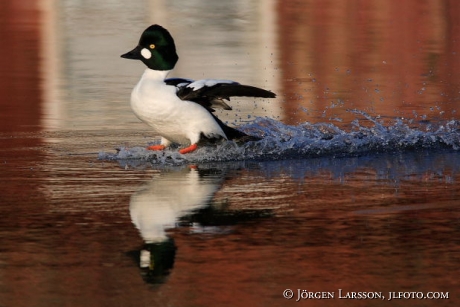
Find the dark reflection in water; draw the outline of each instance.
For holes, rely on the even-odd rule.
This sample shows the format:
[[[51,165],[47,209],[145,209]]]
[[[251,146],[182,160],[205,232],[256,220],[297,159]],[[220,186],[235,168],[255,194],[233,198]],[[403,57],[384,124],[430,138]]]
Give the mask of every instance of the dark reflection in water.
[[[170,271],[173,267],[177,248],[172,238],[167,238],[161,242],[153,243],[146,243],[141,250],[128,252],[127,254],[133,257],[133,258],[141,270],[142,277],[146,283],[153,284],[160,284],[165,282],[167,277],[170,273]]]

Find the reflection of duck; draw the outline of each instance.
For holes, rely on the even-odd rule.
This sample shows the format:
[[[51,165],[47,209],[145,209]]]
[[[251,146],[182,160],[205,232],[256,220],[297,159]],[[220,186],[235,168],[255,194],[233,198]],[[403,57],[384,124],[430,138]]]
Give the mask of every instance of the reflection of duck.
[[[130,203],[130,212],[132,221],[139,230],[142,237],[146,244],[141,251],[131,253],[135,258],[143,272],[144,280],[149,283],[163,283],[173,266],[176,252],[176,247],[173,240],[167,236],[166,229],[181,225],[186,226],[193,226],[189,229],[194,233],[209,232],[222,234],[228,232],[228,228],[222,227],[256,219],[271,216],[271,209],[252,210],[248,209],[238,210],[231,210],[224,204],[212,203],[212,197],[219,189],[227,174],[228,168],[217,169],[213,168],[206,169],[202,168],[190,168],[163,170],[161,174],[148,182],[138,191],[132,195]],[[230,168],[239,168],[239,164],[237,164]]]
[[[146,283],[159,284],[164,283],[166,278],[169,274],[174,264],[176,249],[174,242],[171,238],[169,238],[162,242],[145,244],[141,250],[129,253],[133,255],[141,270],[142,276]]]
[[[208,204],[212,196],[219,188],[224,174],[218,171],[206,172],[192,168],[175,171],[165,171],[151,180],[132,196],[130,202],[130,213],[132,221],[139,230],[142,237],[146,244],[138,256],[140,266],[143,271],[145,281],[152,283],[162,283],[173,267],[176,247],[173,240],[166,235],[166,229],[174,227],[178,219]]]
[[[142,188],[131,197],[130,206],[130,212],[132,221],[140,231],[142,237],[146,243],[156,243],[165,241],[167,238],[165,231],[166,228],[172,228],[180,217],[188,214],[195,210],[205,206],[219,187],[222,180],[221,174],[214,174],[211,176],[203,176],[203,172],[201,172],[196,169],[185,169],[180,171],[165,171],[158,177],[150,181]]]

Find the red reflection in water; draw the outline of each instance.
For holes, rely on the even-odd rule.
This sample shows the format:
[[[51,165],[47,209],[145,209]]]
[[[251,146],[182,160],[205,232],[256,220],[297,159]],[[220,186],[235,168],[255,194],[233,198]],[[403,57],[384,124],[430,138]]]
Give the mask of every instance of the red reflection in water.
[[[276,306],[296,303],[281,297],[284,289],[335,292],[335,298],[330,300],[311,300],[298,302],[312,306],[387,306],[388,301],[350,300],[338,299],[338,291],[379,291],[387,297],[389,291],[450,292],[449,300],[422,301],[427,306],[449,306],[459,298],[457,276],[460,247],[456,234],[460,215],[456,200],[460,194],[458,185],[446,185],[434,179],[424,184],[417,181],[400,182],[397,189],[410,195],[398,195],[393,187],[373,179],[370,173],[344,178],[345,183],[336,182],[326,173],[304,179],[302,184],[291,178],[280,176],[269,179],[259,175],[256,170],[243,170],[229,175],[215,198],[216,204],[223,203],[232,211],[249,207],[256,209],[284,207],[273,211],[274,217],[256,219],[228,227],[226,232],[194,232],[187,226],[169,232],[177,247],[174,267],[165,284],[151,285],[144,283],[137,263],[127,255],[129,251],[138,250],[144,245],[140,235],[130,220],[128,206],[130,195],[152,179],[150,174],[123,170],[116,166],[107,167],[105,176],[94,180],[81,180],[91,172],[85,159],[71,159],[77,173],[66,169],[70,159],[62,162],[47,186],[55,195],[51,200],[39,196],[24,210],[10,216],[2,225],[2,263],[9,264],[1,268],[0,305],[25,306],[49,306],[56,302],[71,306],[131,306],[133,302],[151,306]],[[391,306],[420,306],[420,300],[391,301]],[[93,191],[94,194],[73,193],[69,187],[79,191]],[[39,207],[44,202],[49,209],[44,212]],[[246,189],[255,185],[260,189]]]
[[[366,110],[377,115],[414,117],[413,110],[419,115],[427,115],[431,119],[441,117],[447,119],[457,117],[455,112],[460,106],[460,28],[459,23],[460,5],[459,1],[389,1],[385,0],[369,1],[314,1],[278,2],[280,29],[279,34],[280,62],[282,66],[282,86],[287,102],[284,106],[286,117],[285,121],[294,124],[307,120],[322,121],[338,116],[348,122],[356,116],[345,112],[348,107]],[[298,112],[299,106],[305,107],[309,113]],[[324,110],[325,117],[319,117]]]
[[[39,180],[42,174],[35,169],[43,160],[36,147],[42,144],[41,138],[27,134],[40,130],[41,107],[42,103],[40,83],[40,14],[35,0],[0,1],[0,128],[0,162],[0,204],[2,212],[2,243],[14,248],[10,253],[4,254],[1,261],[1,277],[0,306],[24,306],[31,301],[24,302],[22,296],[33,296],[32,301],[36,300],[35,294],[40,285],[35,283],[36,277],[30,270],[18,270],[14,264],[15,260],[22,266],[30,268],[31,261],[39,262],[50,256],[42,253],[39,259],[30,257],[36,247],[33,236],[28,237],[38,225],[37,220],[45,213],[44,196],[39,187]],[[12,236],[14,232],[18,237]]]
[[[0,1],[0,36],[2,41],[0,51],[0,105],[1,109],[0,116],[0,132],[36,131],[40,129],[41,96],[39,67],[40,63],[40,13],[34,0],[24,1]]]

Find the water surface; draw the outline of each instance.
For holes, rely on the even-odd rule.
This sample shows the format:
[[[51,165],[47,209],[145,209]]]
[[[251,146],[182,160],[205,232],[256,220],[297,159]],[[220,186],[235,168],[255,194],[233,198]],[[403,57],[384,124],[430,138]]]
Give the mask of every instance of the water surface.
[[[351,1],[343,4],[312,1],[293,3],[280,1],[194,2],[107,1],[109,2],[41,1],[4,1],[0,8],[1,65],[0,74],[0,217],[0,306],[279,306],[302,304],[317,306],[457,306],[460,298],[458,280],[460,253],[459,117],[459,27],[457,18],[460,8],[455,1]],[[134,117],[129,108],[129,93],[143,71],[142,64],[118,58],[137,44],[138,36],[151,23],[163,24],[175,37],[181,62],[171,76],[232,79],[277,92],[277,100],[240,100],[232,102],[235,112],[219,112],[218,117],[264,139],[241,147],[228,143],[183,156],[171,149],[159,154],[145,151],[146,145],[159,139]],[[388,299],[391,292],[415,292],[425,295],[431,292],[448,294],[449,299]],[[365,300],[338,298],[348,292],[381,292],[385,299]],[[296,301],[299,290],[333,293],[335,298]],[[291,300],[282,297],[286,288],[295,291]]]

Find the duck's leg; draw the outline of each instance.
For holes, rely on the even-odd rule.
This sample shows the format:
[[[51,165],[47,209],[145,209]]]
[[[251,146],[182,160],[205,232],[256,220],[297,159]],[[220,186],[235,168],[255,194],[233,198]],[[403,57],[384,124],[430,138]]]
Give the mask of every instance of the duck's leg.
[[[151,145],[153,146],[148,146],[147,149],[149,150],[158,151],[163,150],[167,147],[163,145]]]
[[[197,148],[198,147],[196,143],[194,143],[187,147],[179,150],[179,153],[184,154],[185,154],[195,151]]]
[[[147,147],[148,150],[159,151],[163,150],[172,143],[169,140],[162,137],[159,145],[152,145]]]

